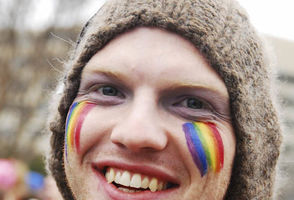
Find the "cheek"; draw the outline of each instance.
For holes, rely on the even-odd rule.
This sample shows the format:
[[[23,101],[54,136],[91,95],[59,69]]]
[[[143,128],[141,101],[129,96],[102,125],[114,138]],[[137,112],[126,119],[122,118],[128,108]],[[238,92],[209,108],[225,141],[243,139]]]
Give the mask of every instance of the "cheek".
[[[215,125],[211,123],[207,122],[196,122],[192,123],[184,123],[183,128],[188,148],[191,156],[202,177],[210,170],[216,173],[220,172],[223,167],[224,161],[224,147],[222,139]]]
[[[80,150],[78,154],[81,158],[85,156],[89,151],[89,150],[94,148],[98,148],[109,143],[110,141],[110,134],[113,128],[117,123],[117,117],[116,119],[117,114],[113,112],[106,111],[98,106],[96,106],[87,116],[84,121],[80,134]]]
[[[75,113],[76,117],[76,120],[72,122],[72,127],[70,123],[69,126],[73,128],[66,131],[65,148],[65,152],[66,156],[76,159],[81,159],[87,151],[95,145],[101,144],[100,141],[109,141],[109,133],[113,127],[122,116],[118,114],[119,112],[115,109],[103,109],[100,105],[93,104],[87,108],[82,110],[79,115]],[[68,119],[74,118],[75,117],[68,117]],[[70,111],[68,115],[70,116]]]
[[[82,155],[95,144],[97,144],[101,138],[104,132],[105,132],[104,129],[105,124],[104,124],[102,119],[100,120],[95,116],[95,112],[93,110],[93,112],[89,114],[84,122],[83,127],[81,131],[80,138],[80,150],[79,155]]]
[[[234,131],[231,125],[226,125],[224,129],[225,130],[221,130],[223,134],[224,133],[225,133],[223,137],[224,146],[226,154],[225,155],[226,166],[230,171],[232,168],[236,150],[236,140],[235,136]]]
[[[70,108],[69,113],[67,117],[66,123],[65,134],[65,156],[67,160],[68,155],[74,152],[79,154],[80,152],[80,137],[82,128],[87,115],[88,115],[91,110],[95,107],[95,105],[87,102],[75,102]]]

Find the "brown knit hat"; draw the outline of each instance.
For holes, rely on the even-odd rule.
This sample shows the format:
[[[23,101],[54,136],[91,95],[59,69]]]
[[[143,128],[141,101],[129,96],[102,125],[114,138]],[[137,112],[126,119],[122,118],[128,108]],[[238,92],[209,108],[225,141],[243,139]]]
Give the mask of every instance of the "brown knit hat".
[[[64,167],[64,144],[66,116],[70,106],[77,94],[83,68],[92,56],[116,36],[136,27],[141,26],[156,27],[176,33],[190,41],[202,54],[223,79],[229,92],[232,121],[236,136],[237,144],[233,170],[230,184],[225,199],[263,199],[271,199],[273,195],[273,188],[275,176],[275,168],[279,154],[279,149],[281,142],[281,131],[276,109],[272,99],[271,78],[269,66],[265,58],[263,47],[254,30],[249,23],[246,15],[236,2],[229,0],[109,0],[87,23],[83,29],[77,42],[76,48],[66,65],[65,80],[59,84],[64,91],[54,95],[52,106],[50,129],[52,133],[51,140],[51,154],[48,160],[50,169],[64,198],[69,199],[74,199],[67,182]]]

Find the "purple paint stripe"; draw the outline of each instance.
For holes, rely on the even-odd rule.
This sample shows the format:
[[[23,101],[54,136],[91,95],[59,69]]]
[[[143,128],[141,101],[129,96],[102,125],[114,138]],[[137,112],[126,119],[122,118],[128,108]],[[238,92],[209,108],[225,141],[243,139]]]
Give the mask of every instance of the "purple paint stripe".
[[[187,143],[189,149],[192,156],[194,162],[200,171],[201,176],[203,176],[205,175],[207,171],[207,167],[206,158],[201,142],[198,136],[192,123],[185,123],[183,126],[183,130],[184,130]]]
[[[194,145],[190,134],[189,129],[187,126],[184,126],[183,129],[184,129],[187,145],[192,156],[193,160],[195,164],[198,168],[200,171],[202,177],[203,175],[203,170],[204,172],[202,165],[195,148],[194,149]]]

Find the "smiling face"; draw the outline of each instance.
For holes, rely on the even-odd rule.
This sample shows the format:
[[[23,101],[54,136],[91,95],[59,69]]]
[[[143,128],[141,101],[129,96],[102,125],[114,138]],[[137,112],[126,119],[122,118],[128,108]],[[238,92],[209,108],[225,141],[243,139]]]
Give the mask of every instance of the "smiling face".
[[[192,44],[176,34],[153,28],[138,28],[114,39],[95,55],[91,59],[84,68],[78,94],[68,115],[67,135],[65,168],[68,181],[76,199],[124,200],[163,199],[175,200],[214,199],[223,199],[230,179],[235,151],[235,138],[230,119],[229,98],[225,85],[219,76],[209,65]],[[187,137],[190,133],[184,130],[187,124],[212,124],[219,135],[218,140],[219,147],[223,146],[223,166],[214,171],[209,164],[210,157],[206,154],[202,154],[208,164],[208,171],[204,174],[195,161],[196,157],[201,155],[197,148],[209,149],[214,148],[213,144],[201,142],[190,146]],[[202,131],[200,137],[209,133]],[[222,150],[215,147],[215,152]],[[191,139],[196,134],[191,133]],[[221,166],[219,162],[214,166]]]

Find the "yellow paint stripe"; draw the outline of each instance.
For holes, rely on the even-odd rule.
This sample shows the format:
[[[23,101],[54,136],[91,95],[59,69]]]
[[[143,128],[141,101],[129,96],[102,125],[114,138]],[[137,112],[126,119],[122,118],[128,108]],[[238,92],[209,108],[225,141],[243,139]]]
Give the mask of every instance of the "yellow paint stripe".
[[[213,133],[209,127],[205,123],[199,122],[197,124],[202,134],[208,149],[211,166],[210,166],[215,173],[216,169],[216,155],[217,151],[216,146],[217,144],[215,142]]]

